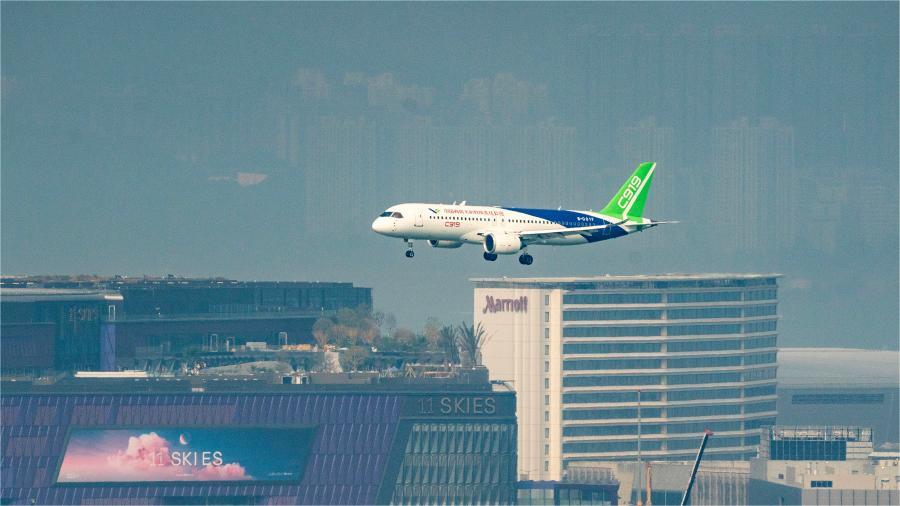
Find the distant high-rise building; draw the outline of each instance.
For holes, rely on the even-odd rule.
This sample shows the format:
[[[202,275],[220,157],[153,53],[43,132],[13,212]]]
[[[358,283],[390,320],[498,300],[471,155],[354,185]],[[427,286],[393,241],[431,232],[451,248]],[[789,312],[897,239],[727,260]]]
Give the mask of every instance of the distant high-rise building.
[[[685,210],[679,207],[688,203],[682,198],[682,186],[689,175],[680,161],[679,150],[674,127],[658,125],[655,117],[651,116],[630,126],[620,129],[620,143],[623,160],[622,169],[632,168],[643,162],[652,161],[658,164],[653,176],[652,196],[648,203],[648,213],[656,219],[664,219],[677,216]]]
[[[697,451],[699,435],[707,428],[717,432],[706,453],[706,459],[740,460],[755,455],[761,426],[774,424],[776,412],[777,274],[674,274],[654,276],[608,276],[565,278],[475,278],[474,319],[487,333],[482,359],[494,380],[509,382],[517,391],[519,430],[519,474],[529,480],[560,480],[570,462],[633,460],[640,454],[647,460],[690,460]]]
[[[743,117],[726,126],[716,127],[713,131],[713,161],[714,175],[709,185],[693,185],[691,199],[703,199],[713,204],[710,208],[716,219],[710,221],[710,231],[716,235],[723,246],[737,252],[747,253],[769,248],[773,244],[783,246],[790,245],[794,239],[794,206],[800,202],[794,188],[794,130],[773,118],[762,119],[755,125]]]
[[[302,173],[304,204],[303,222],[307,233],[315,235],[333,234],[335,229],[342,230],[352,229],[354,223],[363,223],[384,205],[371,190],[377,178],[376,163],[377,138],[375,124],[365,118],[349,119],[334,117],[324,117],[316,123],[302,129],[300,148],[300,169]],[[340,206],[342,213],[333,213],[334,206]],[[335,223],[335,219],[347,220]]]
[[[739,24],[723,24],[714,27],[712,31],[711,48],[711,65],[709,77],[711,81],[710,99],[712,108],[712,125],[717,126],[726,124],[734,118],[743,117],[756,118],[759,110],[757,102],[759,90],[759,64],[756,37],[752,30],[747,30]]]

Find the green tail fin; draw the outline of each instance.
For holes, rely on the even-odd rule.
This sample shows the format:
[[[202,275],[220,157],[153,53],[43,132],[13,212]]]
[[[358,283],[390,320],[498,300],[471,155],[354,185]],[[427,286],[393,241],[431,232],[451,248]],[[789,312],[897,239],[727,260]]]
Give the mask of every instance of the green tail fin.
[[[646,198],[650,188],[655,167],[655,162],[646,162],[639,165],[632,175],[621,187],[617,193],[601,212],[606,215],[623,219],[641,219]]]

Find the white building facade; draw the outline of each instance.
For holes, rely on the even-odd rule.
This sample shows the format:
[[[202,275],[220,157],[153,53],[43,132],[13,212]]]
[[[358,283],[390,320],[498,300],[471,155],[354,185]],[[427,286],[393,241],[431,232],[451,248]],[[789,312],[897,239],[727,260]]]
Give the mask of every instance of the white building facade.
[[[646,460],[691,460],[695,454],[704,428],[715,431],[703,459],[743,460],[756,456],[760,426],[774,425],[776,416],[777,274],[669,274],[655,276],[610,276],[579,278],[474,278],[474,322],[483,326],[489,338],[482,348],[483,364],[489,368],[491,379],[509,382],[517,392],[519,476],[526,480],[560,480],[570,462],[634,460],[639,453]]]

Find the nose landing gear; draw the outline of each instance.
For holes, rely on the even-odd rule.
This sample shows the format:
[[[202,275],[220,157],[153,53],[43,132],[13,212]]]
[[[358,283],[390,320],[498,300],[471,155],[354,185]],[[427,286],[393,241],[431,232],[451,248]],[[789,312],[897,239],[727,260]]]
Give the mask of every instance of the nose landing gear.
[[[404,255],[408,258],[413,258],[414,256],[413,245],[412,241],[408,240],[407,241],[407,249]]]

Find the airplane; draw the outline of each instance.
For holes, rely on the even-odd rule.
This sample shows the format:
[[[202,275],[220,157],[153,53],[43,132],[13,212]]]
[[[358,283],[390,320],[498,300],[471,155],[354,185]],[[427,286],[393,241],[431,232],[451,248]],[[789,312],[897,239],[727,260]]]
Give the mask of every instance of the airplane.
[[[458,248],[467,243],[481,245],[483,249],[483,258],[487,261],[496,261],[499,255],[519,254],[519,263],[531,266],[534,258],[527,252],[530,245],[549,245],[560,246],[586,244],[620,237],[662,224],[677,223],[673,221],[655,221],[641,217],[656,165],[653,161],[640,164],[607,205],[599,212],[569,210],[467,205],[466,201],[451,204],[405,203],[391,206],[373,221],[372,228],[378,234],[402,239],[407,243],[406,258],[414,258],[413,240],[426,240],[433,248]]]

